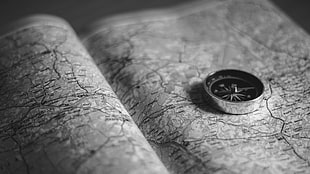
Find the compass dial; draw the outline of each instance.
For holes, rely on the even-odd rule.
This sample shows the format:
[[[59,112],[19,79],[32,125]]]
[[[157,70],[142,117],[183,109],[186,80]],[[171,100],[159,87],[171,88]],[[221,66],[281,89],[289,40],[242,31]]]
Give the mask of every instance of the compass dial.
[[[211,84],[211,90],[214,95],[224,100],[232,101],[233,102],[242,101],[246,101],[251,100],[257,97],[258,96],[258,92],[254,85],[253,85],[246,81],[240,78],[231,77],[227,77],[219,80]]]
[[[242,114],[251,112],[257,109],[261,100],[264,89],[263,83],[255,76],[249,73],[243,71],[237,70],[230,69],[226,70],[222,70],[212,73],[208,75],[204,82],[204,87],[208,98],[210,103],[216,108],[221,110],[227,113],[238,114]]]

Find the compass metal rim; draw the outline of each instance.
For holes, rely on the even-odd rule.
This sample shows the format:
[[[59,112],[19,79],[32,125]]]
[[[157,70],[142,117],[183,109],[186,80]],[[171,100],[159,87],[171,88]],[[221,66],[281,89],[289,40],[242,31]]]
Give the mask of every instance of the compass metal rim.
[[[207,95],[206,96],[214,107],[226,113],[233,114],[244,114],[252,112],[255,110],[257,110],[259,106],[257,104],[263,99],[263,95],[265,88],[263,83],[259,78],[252,74],[245,71],[233,69],[222,69],[224,70],[220,70],[212,72],[206,77],[203,83],[204,88]],[[242,79],[246,81],[246,80],[250,80],[252,85],[257,85],[258,91],[258,95],[254,98],[249,100],[243,101],[231,101],[223,99],[219,97],[214,94],[213,93],[210,88],[210,84],[207,83],[211,83],[218,79],[217,77],[221,75],[226,75],[226,77],[237,77]]]

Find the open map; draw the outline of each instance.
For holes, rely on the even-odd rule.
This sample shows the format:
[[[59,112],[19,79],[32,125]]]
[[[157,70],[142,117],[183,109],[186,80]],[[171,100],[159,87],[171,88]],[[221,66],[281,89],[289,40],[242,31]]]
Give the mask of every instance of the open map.
[[[267,1],[241,0],[225,0],[221,1],[206,1],[172,10],[135,14],[131,17],[124,15],[124,20],[108,21],[84,41],[89,51],[103,74],[148,141],[153,147],[171,173],[310,173],[310,60],[309,55],[310,37]],[[258,111],[243,115],[230,115],[221,113],[209,106],[203,95],[204,91],[202,85],[203,80],[210,72],[226,68],[241,69],[257,75],[263,82],[265,87],[264,98]]]
[[[0,174],[69,173],[135,173],[139,174],[150,173],[165,173],[166,170],[151,147],[147,142],[96,66],[69,26],[61,20],[53,17],[43,17],[39,19],[34,17],[35,21],[29,22],[26,26],[1,37],[0,42],[0,167]]]

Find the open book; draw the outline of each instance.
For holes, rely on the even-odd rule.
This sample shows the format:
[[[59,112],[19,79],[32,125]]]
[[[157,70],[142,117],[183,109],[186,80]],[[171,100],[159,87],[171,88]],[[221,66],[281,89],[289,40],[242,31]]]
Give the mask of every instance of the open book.
[[[189,4],[169,9],[124,15],[103,20],[94,25],[85,36],[78,38],[69,24],[60,18],[49,16],[34,16],[23,20],[12,26],[7,26],[0,39],[0,174],[19,173],[106,173],[157,174],[174,173],[186,174],[219,173],[310,173],[310,60],[309,55],[310,37],[267,1],[241,0],[222,1],[208,0]],[[240,115],[231,115],[222,113],[212,108],[204,97],[203,80],[210,72],[227,68],[240,69],[255,74],[263,81],[265,88],[263,101],[258,110],[252,113]]]

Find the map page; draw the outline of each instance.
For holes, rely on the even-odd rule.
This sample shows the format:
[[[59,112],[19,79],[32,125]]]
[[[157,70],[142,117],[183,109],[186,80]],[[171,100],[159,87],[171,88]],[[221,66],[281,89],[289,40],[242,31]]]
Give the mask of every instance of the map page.
[[[219,1],[205,0],[170,9],[137,13],[116,17],[99,22],[95,31],[85,38],[84,43],[103,74],[148,141],[171,173],[191,173],[196,174],[205,173],[260,173],[264,174],[295,173],[310,173],[310,60],[309,56],[310,40],[309,36],[285,16],[268,1],[242,0],[223,0]],[[224,114],[212,108],[203,96],[205,92],[202,84],[208,73],[222,69],[235,69],[247,71],[261,79],[264,85],[263,101],[259,105],[259,110],[248,114],[238,115]]]
[[[0,167],[0,174],[33,174],[78,173],[119,174],[126,173],[143,174],[147,173],[156,174],[168,173],[166,169],[114,93],[68,24],[63,20],[49,16],[34,16],[22,21],[23,25],[0,38]]]

